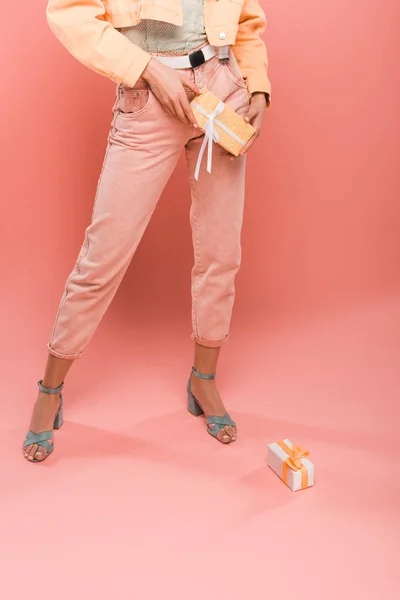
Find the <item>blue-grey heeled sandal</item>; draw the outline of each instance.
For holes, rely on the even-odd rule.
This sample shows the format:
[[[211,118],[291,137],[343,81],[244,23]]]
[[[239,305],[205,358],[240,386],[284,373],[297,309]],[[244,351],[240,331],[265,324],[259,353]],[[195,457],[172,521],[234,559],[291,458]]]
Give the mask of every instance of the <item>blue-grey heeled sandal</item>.
[[[27,433],[23,446],[24,448],[30,445],[36,444],[46,450],[47,454],[43,459],[39,460],[35,458],[28,462],[41,462],[47,458],[50,455],[54,448],[54,442],[49,442],[53,437],[53,430],[52,430],[41,432],[37,434],[31,431]],[[39,380],[38,386],[41,391],[47,394],[55,394],[60,393],[60,405],[54,420],[53,429],[55,430],[59,430],[63,423],[62,404],[63,406],[62,390],[64,385],[64,381],[58,388],[48,388],[42,385],[43,380]]]
[[[229,414],[227,413],[223,416],[206,416],[207,429],[208,433],[220,441],[222,441],[217,437],[220,430],[227,426],[231,426],[236,427],[236,423],[231,418]],[[204,411],[198,401],[191,392],[191,381],[190,377],[187,385],[188,399],[188,410],[192,415],[197,416],[204,415]],[[201,379],[210,380],[215,379],[216,374],[204,374],[200,373],[192,366],[192,372],[194,376]],[[230,443],[235,440],[230,439],[230,442],[220,442],[223,443]],[[211,424],[214,427],[210,427]]]

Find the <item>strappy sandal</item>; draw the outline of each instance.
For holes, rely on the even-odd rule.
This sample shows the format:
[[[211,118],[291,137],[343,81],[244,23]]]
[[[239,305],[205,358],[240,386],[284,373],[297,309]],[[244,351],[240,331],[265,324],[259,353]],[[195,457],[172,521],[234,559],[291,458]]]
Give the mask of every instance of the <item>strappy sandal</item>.
[[[36,444],[46,450],[47,454],[43,459],[39,460],[35,458],[28,462],[41,462],[47,458],[50,455],[54,448],[54,442],[49,442],[53,437],[53,430],[52,430],[41,432],[37,434],[31,431],[27,433],[23,446],[24,448],[31,445]],[[64,385],[64,381],[58,388],[47,388],[42,385],[43,380],[39,380],[38,386],[41,391],[47,394],[55,394],[60,393],[60,405],[54,420],[53,429],[55,430],[59,430],[63,423],[63,417],[62,410],[63,400],[61,392]]]
[[[220,441],[222,441],[218,438],[218,434],[225,426],[231,426],[236,427],[236,423],[231,418],[229,414],[227,413],[223,416],[206,416],[207,429],[208,433]],[[188,411],[193,415],[197,417],[198,416],[204,415],[204,411],[198,401],[191,392],[191,381],[189,377],[187,388],[188,396]],[[201,379],[210,380],[214,380],[217,374],[204,374],[200,373],[192,366],[192,372],[194,376]],[[220,442],[223,443],[230,443],[235,440],[232,439],[228,442]]]

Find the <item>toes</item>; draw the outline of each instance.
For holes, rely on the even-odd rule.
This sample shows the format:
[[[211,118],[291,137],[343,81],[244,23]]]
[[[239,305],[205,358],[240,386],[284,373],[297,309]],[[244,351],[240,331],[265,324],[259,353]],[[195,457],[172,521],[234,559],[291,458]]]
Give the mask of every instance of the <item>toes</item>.
[[[30,446],[30,451],[27,457],[29,459],[27,460],[33,461],[35,454],[38,449],[38,445],[36,444],[34,444]]]
[[[228,443],[236,441],[237,437],[237,430],[235,426],[225,426],[219,430],[217,434],[217,438],[223,443]],[[209,424],[208,427],[211,432],[214,429],[215,425],[213,424]]]
[[[231,439],[231,441],[235,441],[237,436],[237,434],[236,427],[232,426],[228,426],[227,425],[226,430]]]
[[[35,460],[41,460],[44,453],[45,452],[43,448],[39,448],[35,454],[34,456]]]
[[[220,442],[228,444],[231,440],[231,439],[225,428],[223,428],[218,432],[217,436]]]
[[[34,458],[39,461],[43,460],[46,457],[47,453],[46,449],[42,447],[39,447],[39,448],[35,454]]]
[[[24,456],[27,460],[32,461],[34,460],[41,461],[45,459],[48,453],[46,449],[38,444],[31,444],[23,449]],[[52,444],[52,439],[48,441]]]
[[[236,428],[231,426],[227,426],[223,428],[218,432],[218,439],[223,443],[229,443],[235,441],[237,436],[236,432]]]
[[[46,457],[48,453],[46,449],[42,446],[39,446],[37,451],[35,455],[35,459],[39,461],[44,460]],[[48,441],[51,446],[53,442],[53,439],[51,439],[49,440]]]
[[[28,458],[29,455],[32,448],[32,445],[30,445],[23,448],[24,457],[27,458]]]
[[[229,443],[230,441],[230,437],[225,430],[225,428],[221,428],[217,433],[217,438],[223,443]],[[216,424],[209,424],[208,427],[211,432],[214,429],[215,425]]]

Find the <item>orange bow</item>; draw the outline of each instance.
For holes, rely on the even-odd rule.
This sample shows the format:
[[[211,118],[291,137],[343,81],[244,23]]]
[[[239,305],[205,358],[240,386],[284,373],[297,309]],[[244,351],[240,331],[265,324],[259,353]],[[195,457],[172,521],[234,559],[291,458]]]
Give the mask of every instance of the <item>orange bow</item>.
[[[283,464],[282,479],[287,485],[287,480],[288,468],[294,471],[301,470],[301,489],[308,487],[308,471],[306,467],[302,463],[301,459],[307,457],[310,453],[305,449],[300,446],[293,444],[291,449],[284,441],[280,441],[276,443],[289,455]]]

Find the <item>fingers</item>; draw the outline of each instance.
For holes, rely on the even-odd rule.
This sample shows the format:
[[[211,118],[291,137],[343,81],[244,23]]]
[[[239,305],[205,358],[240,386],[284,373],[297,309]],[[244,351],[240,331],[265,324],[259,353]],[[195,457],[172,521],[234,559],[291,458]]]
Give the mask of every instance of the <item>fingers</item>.
[[[244,119],[247,123],[251,123],[251,125],[253,121],[258,114],[258,112],[251,108],[250,108],[248,112],[244,117]]]
[[[176,116],[174,111],[172,107],[172,104],[170,105],[165,102],[161,104],[162,107],[165,111],[168,114],[175,117]]]
[[[239,156],[243,156],[243,155],[247,154],[247,153],[253,145],[257,139],[259,134],[256,132],[249,141],[239,154]]]
[[[195,127],[197,127],[197,122],[192,109],[186,96],[186,94],[183,94],[181,98],[181,105],[187,119],[189,123],[193,125]]]
[[[230,155],[230,161],[233,161],[247,153],[253,145],[257,139],[259,135],[257,131],[249,141],[242,149],[237,157],[235,156]]]
[[[174,106],[175,113],[178,118],[182,123],[186,125],[190,123],[190,122],[185,112],[184,107],[184,106],[180,100],[178,98],[178,100]]]
[[[167,113],[175,118],[177,118],[186,125],[188,125],[188,121],[183,111],[179,100],[173,100],[170,98],[165,100],[164,100],[162,104],[163,108]]]
[[[187,88],[194,92],[197,96],[201,93],[200,90],[197,85],[184,75],[180,73],[179,74],[182,85]]]
[[[152,91],[168,114],[175,116],[186,125],[190,124],[197,128],[197,123],[187,96],[187,90],[197,95],[200,93],[198,86],[185,75],[155,61],[150,61],[147,66],[142,75],[149,85]]]
[[[178,118],[183,124],[187,125],[191,125],[196,128],[198,127],[196,119],[185,92],[182,87],[182,91],[173,97],[166,98],[161,100],[161,104],[166,112],[171,115]]]
[[[175,100],[170,108],[172,109],[174,115],[180,119],[180,121],[186,125],[190,124],[195,127],[197,127],[197,122],[191,107],[188,100],[185,92],[183,91]]]
[[[185,93],[181,95],[180,99],[180,103],[186,117],[189,123],[196,127],[197,127],[197,122],[185,92]],[[198,95],[201,93],[198,87],[195,82],[193,82],[188,78],[182,74],[179,74],[181,81],[183,87],[188,89]]]
[[[244,120],[252,125],[256,129],[255,134],[251,137],[249,141],[246,145],[240,152],[238,156],[242,156],[246,154],[251,148],[254,144],[258,138],[260,134],[262,123],[263,114],[256,110],[250,108],[248,112],[244,117]],[[232,156],[229,160],[235,160],[236,157]]]

